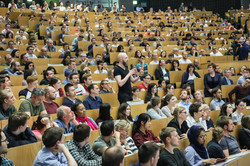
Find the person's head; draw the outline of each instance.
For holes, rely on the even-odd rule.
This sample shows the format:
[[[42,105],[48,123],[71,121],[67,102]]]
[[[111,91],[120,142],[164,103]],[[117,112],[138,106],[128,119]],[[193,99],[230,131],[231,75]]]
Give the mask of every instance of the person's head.
[[[245,129],[250,129],[250,115],[249,114],[245,114],[245,116],[244,114],[241,120],[242,127],[247,128]]]
[[[29,115],[25,114],[27,113],[21,112],[17,112],[13,113],[13,114],[9,116],[8,123],[8,131],[13,132],[19,131],[17,132],[21,133],[24,132],[26,130],[27,126],[27,120],[29,119]]]
[[[51,79],[49,83],[49,85],[53,87],[57,90],[60,88],[61,88],[61,81],[58,77],[55,77],[51,78]]]
[[[70,82],[74,85],[76,85],[80,83],[80,82],[79,78],[78,73],[71,73],[68,77]]]
[[[180,98],[182,99],[180,100],[184,100],[184,101],[188,99],[190,94],[190,92],[185,89],[184,88],[181,92]]]
[[[3,89],[9,88],[11,85],[10,77],[7,75],[0,75],[0,88]]]
[[[71,109],[70,107],[66,106],[62,106],[64,105],[60,106],[57,110],[57,117],[60,121],[61,120],[66,124],[70,122],[74,117],[74,113]]]
[[[139,163],[142,164],[147,164],[147,163],[152,166],[156,166],[158,162],[159,158],[160,148],[155,142],[151,141],[149,142],[147,142],[141,145],[138,150]]]
[[[166,97],[162,99],[161,107],[166,106],[166,105],[175,106],[175,101],[176,103],[175,96],[172,94],[168,94],[165,96]]]
[[[12,58],[19,58],[20,50],[18,49],[14,49],[11,53]]]
[[[27,61],[25,65],[25,69],[24,67],[25,71],[27,69],[34,70],[34,63],[30,61]]]
[[[160,132],[159,136],[162,142],[167,146],[178,146],[179,144],[179,140],[180,138],[175,128],[171,127],[167,127],[163,128]]]
[[[92,78],[91,74],[84,74],[82,77],[83,82],[85,86],[88,86],[92,84]]]
[[[99,118],[103,120],[103,121],[108,120],[110,120],[111,116],[110,118],[111,105],[108,103],[104,103],[100,105],[99,112]]]
[[[224,72],[224,76],[228,78],[231,76],[231,70],[229,69],[225,69]]]
[[[118,56],[119,63],[124,64],[122,65],[127,66],[128,62],[128,57],[126,53],[119,53]]]
[[[73,133],[73,137],[74,141],[78,142],[79,144],[83,146],[85,141],[85,143],[89,142],[91,129],[87,124],[80,124],[76,126],[75,127]]]
[[[26,53],[22,53],[24,54],[21,54],[21,59],[22,63],[24,63],[28,62],[29,59],[27,54]]]
[[[113,146],[108,148],[104,151],[104,152],[102,156],[102,166],[121,166],[123,165],[124,157],[124,151],[122,147],[120,146]]]
[[[188,56],[187,52],[183,51],[185,52],[182,52],[182,57],[183,59],[187,59],[187,54]]]
[[[31,97],[30,99],[33,106],[39,106],[41,103],[42,105],[42,103],[44,99],[45,91],[41,88],[34,88],[32,92]]]
[[[14,49],[14,41],[9,41],[8,44],[8,48],[13,49]]]
[[[179,61],[175,59],[175,60],[172,61],[172,68],[174,69],[179,67]]]
[[[44,90],[45,94],[45,100],[52,101],[56,99],[56,89],[55,88],[51,86],[47,86]]]
[[[5,56],[5,60],[8,64],[12,64],[11,63],[13,60],[12,56],[10,54],[6,54]]]
[[[198,90],[194,93],[195,97],[196,101],[202,102],[200,101],[204,102],[204,96],[203,91],[199,90]]]
[[[33,75],[29,76],[28,76],[26,80],[28,85],[28,88],[32,90],[33,90],[33,89],[38,87],[38,78],[35,76],[31,76]]]
[[[107,120],[103,122],[102,123],[100,129],[102,137],[103,136],[112,136],[114,132],[114,122],[111,120]]]
[[[231,115],[233,111],[232,105],[229,103],[224,103],[221,107],[220,115],[231,116]]]
[[[234,124],[231,117],[227,116],[220,116],[217,121],[216,126],[217,126],[221,127],[224,131],[224,133],[227,132],[233,132],[234,126]]]
[[[76,64],[75,60],[70,60],[68,66],[68,67],[72,70],[76,68]]]
[[[14,72],[19,71],[21,70],[20,62],[16,61],[12,61],[10,65],[10,68],[14,70],[12,71],[16,71]]]
[[[119,108],[118,111],[118,119],[123,119],[133,121],[133,119],[131,115],[131,109],[130,105],[129,105],[126,103],[122,103]]]
[[[192,64],[188,64],[187,67],[186,72],[190,73],[195,71],[195,66]]]
[[[150,84],[151,80],[151,76],[148,74],[144,74],[142,77],[144,83],[146,84]]]
[[[67,96],[71,98],[75,98],[76,94],[75,89],[73,85],[74,84],[69,83],[64,86],[64,90]]]
[[[244,110],[244,106],[245,104],[243,100],[239,99],[235,102],[235,104],[236,110],[242,112]]]
[[[119,132],[120,132],[120,136],[123,138],[126,138],[128,136],[130,128],[131,128],[131,126],[128,121],[124,120],[120,120],[119,122],[115,124],[115,130]]]
[[[95,95],[95,96],[99,94],[99,90],[100,92],[99,88],[97,84],[91,84],[88,86],[88,90],[90,94]]]
[[[51,70],[45,70],[43,73],[44,79],[51,80],[51,78],[55,77],[54,76],[54,72]]]
[[[243,75],[245,78],[246,78],[250,76],[250,68],[246,68],[245,70],[244,68]]]
[[[56,150],[57,148],[58,150],[58,145],[63,143],[64,139],[63,132],[64,134],[64,129],[59,127],[53,127],[46,129],[43,134],[42,138],[43,144],[44,144],[46,148],[52,148]]]
[[[191,104],[189,108],[189,112],[191,116],[198,119],[202,116],[203,112],[201,105],[202,104],[196,103],[192,104]]]
[[[7,146],[9,142],[8,141],[3,131],[0,129],[0,154],[3,155],[1,154],[6,154],[7,152],[7,148],[8,150]]]
[[[208,72],[211,73],[215,72],[216,68],[216,65],[213,63],[212,63],[208,65]]]
[[[174,109],[174,110],[173,114],[174,118],[178,120],[179,119],[184,121],[185,119],[186,121],[187,116],[187,112],[185,108],[186,107],[178,106]]]
[[[74,103],[71,107],[71,110],[75,113],[76,117],[82,118],[86,117],[86,110],[84,105],[82,104],[84,103],[76,102],[78,103]]]
[[[220,143],[220,141],[224,135],[224,132],[222,128],[220,127],[215,127],[212,133],[212,136],[215,141],[219,143]]]
[[[158,96],[157,91],[157,85],[154,83],[150,83],[148,87],[148,93],[147,94],[151,96],[152,96],[153,93],[155,95]]]
[[[133,131],[132,135],[133,135],[137,132],[142,128],[146,129],[144,130],[149,130],[151,125],[151,119],[150,115],[146,114],[147,113],[143,113],[139,115],[137,121],[135,122],[133,127]]]
[[[222,95],[222,92],[220,88],[216,87],[217,88],[213,88],[212,91],[213,97],[217,99],[221,99]]]
[[[28,46],[26,49],[27,53],[29,54],[33,54],[34,49],[33,46]]]
[[[172,84],[168,84],[167,86],[166,84],[165,93],[168,94],[174,94],[174,86]]]
[[[36,130],[36,129],[40,131],[44,129],[46,129],[46,124],[44,124],[45,119],[50,121],[49,122],[49,123],[53,123],[51,116],[48,114],[42,114],[38,116],[36,121],[34,121],[32,126],[32,130]]]
[[[3,107],[3,105],[10,106],[14,104],[15,98],[12,92],[8,89],[3,89],[5,90],[0,91],[0,103]]]
[[[190,144],[192,144],[197,147],[201,147],[199,146],[204,145],[206,136],[205,129],[203,127],[197,126],[193,125],[195,126],[192,126],[189,130],[187,135],[189,140]]]

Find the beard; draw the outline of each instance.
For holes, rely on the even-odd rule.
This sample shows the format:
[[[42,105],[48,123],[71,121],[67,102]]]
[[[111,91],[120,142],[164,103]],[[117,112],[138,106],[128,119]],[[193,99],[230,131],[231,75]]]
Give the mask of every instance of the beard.
[[[126,61],[125,63],[124,59],[122,63],[126,68],[128,65]]]

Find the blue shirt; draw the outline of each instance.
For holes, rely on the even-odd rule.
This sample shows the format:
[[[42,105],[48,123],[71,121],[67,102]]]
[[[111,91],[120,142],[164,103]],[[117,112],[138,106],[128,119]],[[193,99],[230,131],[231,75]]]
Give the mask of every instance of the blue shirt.
[[[98,96],[97,96],[94,98],[90,96],[89,96],[83,101],[84,107],[85,105],[86,110],[97,109],[99,109],[101,104],[103,103],[101,98]]]
[[[246,78],[243,76],[239,77],[239,78],[237,82],[237,84],[243,84],[245,82]]]
[[[71,122],[69,122],[69,126],[68,124],[69,128],[67,128],[63,121],[58,119],[56,119],[53,121],[57,123],[59,127],[64,128],[65,132],[64,130],[64,134],[73,133],[73,132],[75,125]]]
[[[189,114],[189,108],[192,103],[189,101],[187,102],[189,103],[187,103],[182,100],[181,100],[178,105],[181,106],[183,106],[186,110],[187,114]]]
[[[146,63],[144,63],[143,70],[144,70],[144,74],[147,74],[148,72],[148,64]],[[142,68],[142,64],[141,63],[137,63],[139,64],[136,64],[137,71],[140,72],[139,69]]]
[[[225,77],[226,81],[227,81],[227,85],[231,85],[230,79]]]
[[[224,101],[220,99],[221,100],[214,98],[210,103],[210,109],[213,110],[220,110],[220,108],[225,102]]]
[[[200,156],[195,150],[192,146],[189,146],[185,149],[184,153],[185,157],[189,162],[192,166],[203,166],[206,165],[202,163],[203,158],[200,157]],[[207,156],[209,156],[207,150],[206,148]]]
[[[62,104],[63,105],[70,107],[75,103],[79,103],[77,102],[81,103],[83,102],[79,99],[75,98],[75,101],[72,100],[67,97],[68,98],[65,98]]]
[[[7,68],[3,68],[5,69],[3,70],[8,72],[8,75],[18,75],[17,72],[15,72],[13,73],[10,69],[10,67],[5,67]]]
[[[43,147],[38,153],[35,160],[33,164],[33,166],[45,166],[43,165],[50,166],[59,166],[57,165],[64,166],[68,166],[68,162],[67,159],[63,153],[59,153],[59,152],[55,155],[49,150],[45,147]]]

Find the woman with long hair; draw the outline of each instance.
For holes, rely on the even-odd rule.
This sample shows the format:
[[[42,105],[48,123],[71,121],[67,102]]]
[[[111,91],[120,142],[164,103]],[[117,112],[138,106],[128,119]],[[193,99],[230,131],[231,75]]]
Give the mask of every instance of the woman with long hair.
[[[202,104],[205,104],[204,95],[202,91],[200,90],[198,90],[194,93],[195,97],[195,102]]]
[[[132,133],[132,137],[135,143],[135,144],[138,148],[147,141],[153,141],[157,143],[159,143],[160,142],[158,138],[155,136],[151,130],[149,130],[151,125],[151,118],[148,114],[144,113],[143,113],[139,115],[137,121],[134,122]]]
[[[64,95],[65,97],[64,92],[61,86],[61,81],[58,77],[55,77],[51,78],[51,79],[49,83],[49,86],[51,86],[55,88],[56,92],[56,97],[64,97]]]
[[[29,61],[27,61],[25,65],[24,71],[25,70],[27,70],[28,69],[33,71],[35,75],[39,75],[38,74],[36,70],[33,62]]]
[[[162,112],[160,108],[161,104],[161,100],[160,97],[156,96],[154,97],[152,97],[149,104],[148,104],[146,113],[149,114],[152,119],[152,120],[164,118],[166,117],[166,115],[162,113]]]
[[[129,123],[133,123],[133,119],[131,113],[131,107],[130,105],[126,103],[122,103],[119,108],[118,111],[118,115],[117,119],[120,120],[125,120],[129,122]]]
[[[158,96],[158,94],[157,85],[155,83],[151,83],[148,85],[148,89],[147,94],[145,99],[145,103],[148,103],[151,99],[153,97]]]
[[[224,103],[221,107],[220,115],[218,116],[227,116],[232,117],[233,109],[232,105],[229,103]]]
[[[173,116],[173,112],[175,107],[176,102],[175,97],[173,94],[169,94],[165,96],[162,100],[161,105],[161,109],[163,113],[164,113],[166,117],[171,117]]]
[[[235,103],[235,108],[233,113],[232,114],[232,119],[234,123],[238,125],[241,124],[241,119],[244,114],[242,112],[244,109],[244,105],[245,105],[244,101],[239,99],[239,101],[238,99]]]
[[[111,110],[111,105],[107,103],[104,103],[100,105],[99,111],[99,115],[97,119],[96,118],[96,122],[99,126],[99,123],[103,123],[101,122],[108,120],[113,120],[113,119],[110,114]]]

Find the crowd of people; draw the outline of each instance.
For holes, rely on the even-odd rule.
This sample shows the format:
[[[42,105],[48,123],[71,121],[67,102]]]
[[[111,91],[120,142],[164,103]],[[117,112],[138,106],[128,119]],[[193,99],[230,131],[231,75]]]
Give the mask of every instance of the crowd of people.
[[[74,5],[67,1],[65,6],[61,1],[58,7],[52,0],[48,5],[45,0],[42,6],[32,1],[30,14],[25,12],[26,4],[18,0],[16,4],[12,0],[7,6],[0,1],[0,7],[9,7],[9,11],[4,16],[0,16],[0,23],[6,25],[0,35],[0,50],[8,52],[4,57],[3,69],[0,73],[0,120],[8,120],[8,124],[0,132],[0,154],[7,154],[7,148],[11,148],[42,141],[44,146],[37,155],[33,165],[55,165],[114,166],[122,165],[124,157],[138,152],[139,161],[133,166],[144,165],[162,166],[169,165],[204,165],[215,164],[219,160],[245,151],[250,148],[250,116],[242,114],[244,107],[250,105],[250,70],[248,60],[250,37],[247,24],[250,20],[250,15],[242,27],[226,20],[215,14],[207,15],[204,8],[202,16],[195,16],[196,9],[191,6],[186,7],[183,2],[178,10],[172,10],[170,6],[165,12],[160,10],[155,12],[150,8],[150,18],[139,3],[134,13],[129,13],[123,4],[120,10],[116,2],[109,13],[99,1],[92,11],[90,4],[85,7],[83,3]],[[234,66],[221,70],[219,65],[214,63],[207,63],[207,73],[203,76],[197,71],[202,69],[197,58],[192,61],[188,57],[226,56],[233,55],[235,59],[247,63],[241,67],[240,72],[236,73]],[[56,67],[50,66],[43,71],[43,79],[39,82],[35,65],[32,59],[54,59],[48,52],[60,52],[61,65],[65,67],[61,73],[57,73]],[[117,94],[117,99],[120,103],[116,117],[111,117],[112,105],[103,101],[99,94],[107,94]],[[156,136],[150,128],[151,121],[169,117],[174,118]],[[24,89],[20,89],[18,96],[14,96],[10,79],[16,75],[23,75],[24,79],[20,81]],[[25,26],[20,26],[18,18],[28,16],[30,22],[36,17],[40,17],[35,31],[29,31],[29,23]],[[182,65],[186,65],[180,84],[170,82],[172,76],[171,72],[180,73]],[[148,104],[144,112],[133,117],[131,105]],[[64,37],[70,33],[70,27],[77,27],[72,43],[64,43]],[[222,85],[236,85],[229,93],[227,98],[222,98]],[[115,31],[114,23],[118,23],[121,28],[129,28],[134,35]],[[99,80],[100,86],[91,79],[94,74],[107,74],[107,79]],[[181,139],[188,139],[190,143],[183,152],[177,148]],[[168,55],[165,49],[165,42],[176,42],[175,48]],[[194,80],[198,78],[202,78],[204,83],[204,89],[195,89]],[[239,134],[241,135],[238,140],[231,133],[235,125],[242,125]],[[90,145],[91,131],[100,130],[101,135]],[[95,119],[88,116],[88,110],[99,109],[99,116]],[[66,11],[58,30],[57,11]],[[89,21],[87,13],[93,11],[97,17],[100,11],[104,19],[96,17]],[[216,122],[211,119],[211,111],[219,110],[220,114]],[[14,165],[11,160],[1,157],[0,165]],[[130,63],[129,53],[133,53],[138,60],[135,65]],[[16,20],[11,20],[10,15],[20,8],[20,14]],[[206,132],[212,132],[212,139],[205,147]],[[27,124],[29,117],[38,116],[31,128]],[[81,49],[79,42],[92,42],[85,50]],[[20,45],[24,45],[27,40],[28,44],[25,53],[16,48]],[[117,58],[112,67],[111,52],[117,52]],[[103,54],[95,54],[95,47],[103,47]],[[60,30],[57,41],[52,40],[53,33]],[[45,30],[45,37],[40,33],[41,27],[49,23]],[[65,135],[73,135],[72,139],[64,143]],[[200,45],[208,43],[208,48],[198,50]],[[52,10],[49,20],[45,15],[46,10]],[[17,97],[21,104],[17,109],[14,103]],[[149,71],[150,65],[157,65],[154,72]],[[111,86],[110,82],[117,82],[118,90]],[[231,76],[239,76],[237,82],[232,82]],[[64,74],[64,80],[59,79],[56,74]],[[140,98],[142,90],[146,92],[145,98]],[[56,103],[58,97],[63,97],[62,103]],[[144,49],[136,50],[135,42]],[[177,24],[182,28],[188,28],[184,31],[179,31]],[[90,66],[97,66],[96,71],[91,71]],[[45,43],[42,48],[38,46],[41,40]],[[141,24],[144,21],[149,21],[149,26]],[[175,89],[180,89],[180,95],[175,93]],[[230,38],[222,38],[230,32]],[[83,101],[77,97],[86,95]],[[106,29],[111,32],[112,36],[106,34]],[[150,64],[146,63],[147,58],[151,58]],[[51,114],[56,114],[56,119],[52,119]],[[99,35],[93,35],[96,28]],[[158,95],[159,91],[163,92],[164,96]],[[206,27],[212,27],[209,33]],[[74,16],[68,13],[74,11]],[[126,42],[126,46],[119,43]],[[151,80],[158,80],[157,84]],[[45,89],[38,86],[45,85]],[[170,71],[166,68],[171,65]],[[94,20],[95,26],[91,27]],[[213,98],[208,103],[208,98]],[[120,16],[125,17],[124,21]]]

